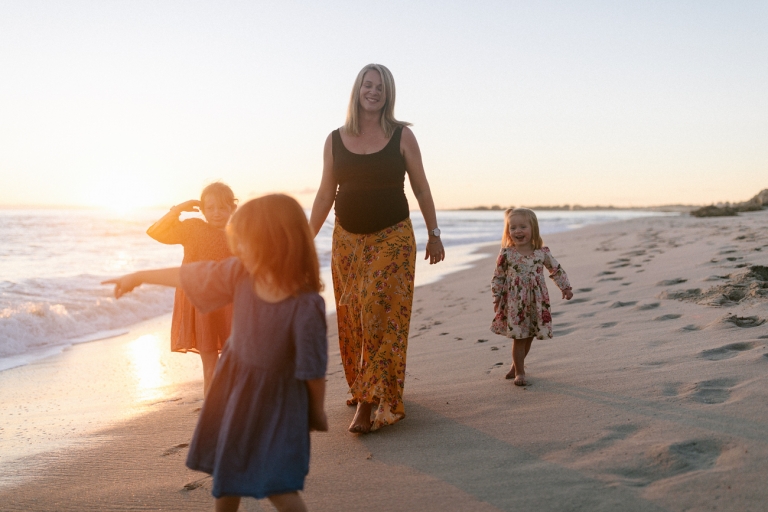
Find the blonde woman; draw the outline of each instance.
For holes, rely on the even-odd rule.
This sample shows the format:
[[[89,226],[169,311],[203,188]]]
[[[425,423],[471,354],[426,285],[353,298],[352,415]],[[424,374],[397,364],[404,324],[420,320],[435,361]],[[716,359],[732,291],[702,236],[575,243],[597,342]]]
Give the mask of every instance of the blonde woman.
[[[416,244],[404,187],[407,176],[426,224],[428,239],[425,257],[432,265],[442,261],[445,255],[432,197],[416,139],[408,124],[394,118],[395,84],[391,72],[383,65],[369,64],[360,71],[354,83],[344,126],[332,132],[325,141],[322,180],[311,211],[310,226],[316,235],[334,205],[335,213],[332,253],[332,269],[341,356],[351,396],[347,404],[358,406],[349,431],[355,433],[366,433],[404,418],[403,394],[407,347],[414,283]]]

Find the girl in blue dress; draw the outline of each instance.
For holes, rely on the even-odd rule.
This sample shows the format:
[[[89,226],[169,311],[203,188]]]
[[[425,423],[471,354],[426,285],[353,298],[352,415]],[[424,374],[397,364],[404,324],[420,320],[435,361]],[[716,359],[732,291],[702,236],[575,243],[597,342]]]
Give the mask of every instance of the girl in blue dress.
[[[326,431],[328,427],[324,404],[327,345],[324,301],[318,293],[321,289],[318,260],[305,214],[297,202],[287,195],[275,194],[252,200],[238,209],[227,228],[228,238],[234,257],[220,261],[204,261],[173,268],[141,271],[104,282],[114,284],[117,299],[143,283],[180,287],[199,311],[212,311],[232,302],[233,316],[231,335],[224,348],[190,445],[187,467],[212,474],[216,511],[237,511],[241,497],[268,498],[279,511],[304,511],[306,507],[299,493],[309,469],[310,430]]]

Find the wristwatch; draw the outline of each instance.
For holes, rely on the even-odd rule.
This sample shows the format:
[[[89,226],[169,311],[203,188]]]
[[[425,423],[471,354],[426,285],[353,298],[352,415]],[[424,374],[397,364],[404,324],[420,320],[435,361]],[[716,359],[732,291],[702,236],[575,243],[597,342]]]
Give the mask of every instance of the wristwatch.
[[[429,231],[429,233],[431,236],[438,237],[439,239],[441,232],[439,228],[434,228],[434,229]]]

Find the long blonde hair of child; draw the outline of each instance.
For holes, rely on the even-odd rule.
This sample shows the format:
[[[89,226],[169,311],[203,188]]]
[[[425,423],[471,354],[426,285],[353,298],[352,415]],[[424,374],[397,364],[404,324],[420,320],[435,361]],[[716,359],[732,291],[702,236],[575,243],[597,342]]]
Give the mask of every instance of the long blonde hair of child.
[[[543,248],[543,240],[540,234],[539,226],[536,214],[531,209],[525,208],[510,208],[505,211],[505,217],[504,230],[501,245],[503,247],[512,247],[514,244],[509,231],[510,224],[510,220],[514,215],[524,216],[529,222],[531,226],[531,243],[534,250]]]

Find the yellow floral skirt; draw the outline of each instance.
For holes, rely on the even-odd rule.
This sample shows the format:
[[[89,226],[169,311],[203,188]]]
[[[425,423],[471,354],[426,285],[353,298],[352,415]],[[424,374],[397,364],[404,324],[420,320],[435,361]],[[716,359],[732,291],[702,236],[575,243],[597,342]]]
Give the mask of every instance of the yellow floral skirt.
[[[333,234],[332,261],[332,275],[336,306],[341,358],[352,398],[347,403],[369,402],[378,405],[372,409],[372,430],[397,422],[404,417],[403,393],[406,363],[406,355],[413,295],[416,248],[414,233],[410,219],[405,220],[375,233],[359,235],[348,232],[336,221]]]

